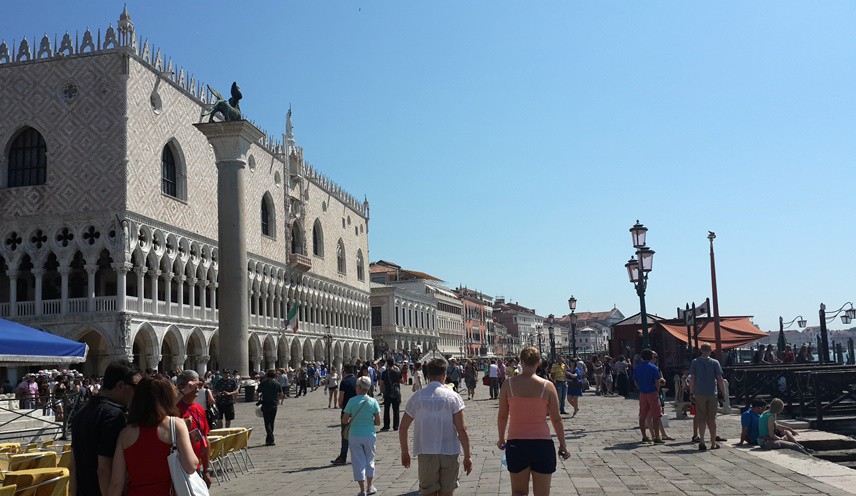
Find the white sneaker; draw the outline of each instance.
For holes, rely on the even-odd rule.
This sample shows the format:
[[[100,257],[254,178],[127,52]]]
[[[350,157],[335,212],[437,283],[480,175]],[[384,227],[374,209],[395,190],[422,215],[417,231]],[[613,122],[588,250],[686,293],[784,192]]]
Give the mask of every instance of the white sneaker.
[[[371,486],[366,493],[366,495],[373,495],[377,493],[379,491],[373,486]]]

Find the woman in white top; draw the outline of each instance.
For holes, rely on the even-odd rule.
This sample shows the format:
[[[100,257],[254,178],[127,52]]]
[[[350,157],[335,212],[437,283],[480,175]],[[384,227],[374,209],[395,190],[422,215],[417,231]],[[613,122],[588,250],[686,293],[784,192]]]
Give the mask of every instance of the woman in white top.
[[[413,380],[412,391],[415,392],[420,390],[423,388],[422,375],[421,371],[422,365],[420,362],[414,364]]]
[[[335,403],[338,401],[338,390],[340,378],[337,372],[336,367],[333,367],[331,371],[328,375],[326,385],[328,397],[328,408],[333,408]]]

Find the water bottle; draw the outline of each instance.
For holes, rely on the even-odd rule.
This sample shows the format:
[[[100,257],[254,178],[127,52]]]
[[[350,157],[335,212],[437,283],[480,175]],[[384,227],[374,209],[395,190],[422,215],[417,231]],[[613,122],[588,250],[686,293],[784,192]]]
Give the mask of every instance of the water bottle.
[[[501,457],[501,465],[503,470],[507,470],[507,464],[505,448],[505,444],[503,444],[501,448],[500,448],[502,452]]]

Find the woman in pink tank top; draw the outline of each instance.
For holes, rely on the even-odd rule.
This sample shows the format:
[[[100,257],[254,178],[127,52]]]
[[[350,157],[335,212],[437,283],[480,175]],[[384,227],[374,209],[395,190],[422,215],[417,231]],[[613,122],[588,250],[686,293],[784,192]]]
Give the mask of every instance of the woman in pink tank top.
[[[548,414],[559,441],[559,454],[565,459],[570,458],[567,450],[557,391],[552,383],[535,375],[537,368],[541,361],[538,350],[532,347],[521,350],[520,361],[523,369],[520,375],[509,378],[503,383],[499,398],[498,429],[499,433],[498,448],[506,450],[506,463],[511,476],[512,494],[528,494],[530,481],[532,480],[534,496],[549,496],[552,473],[556,470],[557,460],[555,448],[547,421]]]

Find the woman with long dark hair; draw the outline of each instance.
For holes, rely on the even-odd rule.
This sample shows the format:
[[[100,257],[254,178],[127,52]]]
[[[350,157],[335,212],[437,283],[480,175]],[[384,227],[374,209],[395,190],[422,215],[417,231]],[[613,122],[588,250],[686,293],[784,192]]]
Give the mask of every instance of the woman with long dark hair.
[[[172,489],[172,480],[167,460],[171,452],[173,427],[182,467],[188,475],[196,471],[199,461],[194,453],[185,421],[179,417],[176,405],[178,397],[170,378],[160,375],[142,378],[136,386],[134,396],[128,411],[128,424],[119,435],[113,460],[112,475],[108,492],[109,496],[132,496],[170,496]]]

